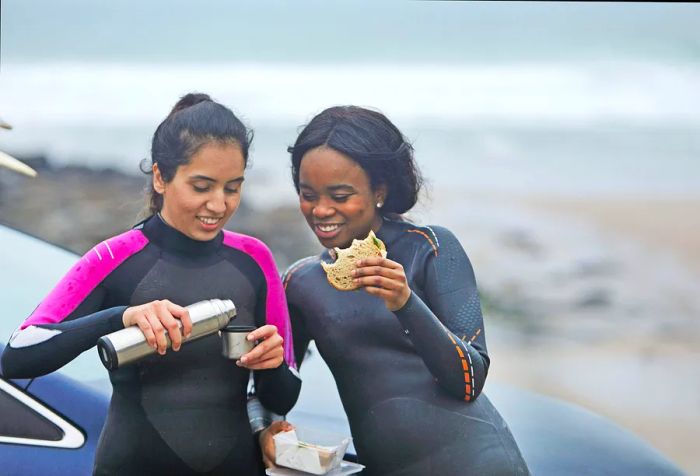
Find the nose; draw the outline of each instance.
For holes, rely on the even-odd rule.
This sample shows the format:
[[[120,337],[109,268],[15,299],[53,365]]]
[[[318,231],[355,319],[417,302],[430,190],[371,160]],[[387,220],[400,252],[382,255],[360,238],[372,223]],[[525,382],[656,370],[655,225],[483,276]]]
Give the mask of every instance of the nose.
[[[226,210],[226,203],[225,198],[223,193],[216,193],[211,196],[207,202],[206,207],[210,212],[218,214],[223,214]]]
[[[336,212],[335,208],[326,202],[321,199],[314,207],[312,211],[314,217],[319,219],[323,219],[327,218],[331,216]]]

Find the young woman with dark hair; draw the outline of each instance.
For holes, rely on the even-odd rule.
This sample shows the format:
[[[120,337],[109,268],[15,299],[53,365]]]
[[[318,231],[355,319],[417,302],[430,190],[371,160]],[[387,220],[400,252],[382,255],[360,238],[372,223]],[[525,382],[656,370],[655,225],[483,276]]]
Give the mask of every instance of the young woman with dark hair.
[[[301,384],[296,374],[285,295],[270,249],[257,239],[222,229],[239,205],[252,134],[229,109],[202,94],[184,95],[154,133],[152,145],[150,216],[131,230],[100,243],[82,257],[12,336],[2,356],[3,376],[11,378],[32,378],[56,370],[95,344],[101,336],[128,326],[138,326],[157,353],[134,364],[110,372],[113,391],[107,419],[97,449],[94,474],[125,475],[183,474],[262,475],[263,468],[256,439],[251,430],[246,409],[249,372],[253,369],[258,397],[265,406],[284,415],[295,402]],[[262,341],[236,363],[221,356],[221,343],[216,334],[182,345],[192,328],[185,305],[211,298],[232,299],[237,309],[236,324],[256,326],[248,338]],[[167,353],[166,332],[172,342],[172,352]]]
[[[300,363],[310,340],[315,340],[320,353],[332,371],[348,417],[359,461],[367,467],[363,475],[444,476],[468,474],[528,474],[528,470],[509,428],[482,391],[489,366],[480,302],[471,263],[456,237],[444,227],[415,225],[400,218],[416,204],[422,181],[413,157],[413,148],[396,127],[383,115],[368,109],[350,106],[328,108],[312,119],[290,149],[293,181],[299,196],[301,212],[325,249],[349,247],[353,239],[364,239],[371,230],[386,244],[387,257],[358,260],[353,275],[359,291],[339,291],[329,284],[320,263],[334,261],[328,251],[290,266],[284,279],[294,333],[296,358]],[[263,447],[270,458],[270,435],[281,429],[281,424],[273,424],[263,435]]]

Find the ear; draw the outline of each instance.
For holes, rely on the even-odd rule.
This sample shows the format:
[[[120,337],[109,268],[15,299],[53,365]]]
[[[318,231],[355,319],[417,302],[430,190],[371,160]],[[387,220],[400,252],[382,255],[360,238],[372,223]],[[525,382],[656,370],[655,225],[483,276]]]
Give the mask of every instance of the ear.
[[[153,164],[152,169],[153,173],[153,177],[152,179],[153,183],[153,187],[156,192],[162,195],[165,190],[165,182],[163,179],[157,164]]]
[[[384,203],[388,194],[387,187],[385,184],[380,184],[382,185],[377,186],[374,192],[375,200],[376,205],[377,204],[378,208],[381,208],[381,205],[378,205]]]

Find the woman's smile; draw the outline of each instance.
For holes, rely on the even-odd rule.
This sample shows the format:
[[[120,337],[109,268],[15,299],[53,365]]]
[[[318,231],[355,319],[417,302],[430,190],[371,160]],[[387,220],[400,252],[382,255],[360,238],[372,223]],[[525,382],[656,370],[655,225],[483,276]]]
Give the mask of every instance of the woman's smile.
[[[332,239],[342,231],[341,228],[344,225],[341,223],[317,223],[313,225],[314,231],[319,238],[326,239]]]

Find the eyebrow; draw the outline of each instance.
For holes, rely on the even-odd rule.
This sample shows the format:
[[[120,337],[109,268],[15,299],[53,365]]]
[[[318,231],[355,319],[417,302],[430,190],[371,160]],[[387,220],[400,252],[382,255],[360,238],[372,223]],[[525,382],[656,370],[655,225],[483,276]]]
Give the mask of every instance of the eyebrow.
[[[216,180],[210,177],[202,175],[197,175],[189,177],[190,181],[203,180],[214,183],[216,182]],[[245,180],[243,176],[227,181],[226,184],[236,182],[241,183]]]
[[[345,190],[349,190],[353,191],[355,190],[353,186],[348,184],[339,184],[335,185],[331,185],[326,188],[331,191]]]
[[[327,187],[327,190],[332,191],[346,190],[351,191],[355,191],[355,189],[352,185],[346,184],[334,184],[336,185],[331,185]],[[305,188],[312,189],[314,188],[304,182],[300,182],[299,185],[300,188]]]

